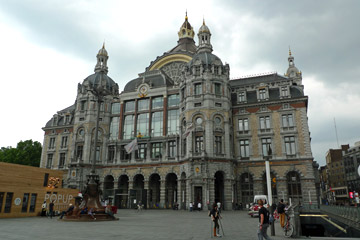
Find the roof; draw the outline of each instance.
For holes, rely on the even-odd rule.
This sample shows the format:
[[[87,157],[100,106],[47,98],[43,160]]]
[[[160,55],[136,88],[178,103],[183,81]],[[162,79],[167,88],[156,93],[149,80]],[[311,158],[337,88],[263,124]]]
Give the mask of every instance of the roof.
[[[126,84],[124,88],[124,92],[129,92],[136,91],[138,87],[139,86],[143,83],[149,84],[148,85],[152,88],[162,87],[169,86],[173,86],[174,84],[172,80],[163,72],[160,70],[152,70],[154,71],[149,71],[139,75],[141,77],[132,80]]]
[[[264,83],[274,82],[279,81],[284,81],[289,79],[285,77],[277,74],[278,73],[275,73],[271,74],[263,75],[247,77],[243,78],[233,79],[229,81],[231,87],[235,87],[240,86],[257,84]]]

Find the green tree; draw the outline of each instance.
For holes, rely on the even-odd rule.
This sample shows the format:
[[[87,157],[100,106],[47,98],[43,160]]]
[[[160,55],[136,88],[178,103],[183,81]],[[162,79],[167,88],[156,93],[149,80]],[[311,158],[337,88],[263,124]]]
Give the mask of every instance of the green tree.
[[[37,141],[33,142],[32,140],[27,140],[25,141],[21,141],[18,143],[16,148],[8,147],[2,147],[0,150],[0,160],[1,162],[5,162],[19,164],[32,166],[39,167],[40,163],[42,148],[41,144]]]

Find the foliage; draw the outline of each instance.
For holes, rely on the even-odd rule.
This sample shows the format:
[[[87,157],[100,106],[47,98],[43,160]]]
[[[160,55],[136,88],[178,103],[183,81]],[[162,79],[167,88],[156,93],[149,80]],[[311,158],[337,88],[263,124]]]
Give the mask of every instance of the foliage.
[[[8,147],[1,147],[0,152],[0,162],[5,162],[24,165],[39,167],[40,163],[42,148],[41,144],[37,141],[33,142],[32,140],[27,140],[25,141],[21,141],[18,143],[16,148]]]

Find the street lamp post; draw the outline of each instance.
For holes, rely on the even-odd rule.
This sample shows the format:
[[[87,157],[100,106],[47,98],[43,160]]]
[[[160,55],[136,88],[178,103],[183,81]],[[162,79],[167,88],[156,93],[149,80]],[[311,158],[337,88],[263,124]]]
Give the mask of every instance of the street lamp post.
[[[271,215],[273,215],[274,208],[273,210],[273,204],[272,193],[271,184],[270,169],[270,165],[269,161],[271,154],[272,156],[272,151],[270,146],[269,146],[267,155],[265,159],[265,163],[266,175],[267,186],[268,202],[270,207]],[[271,236],[275,236],[275,232],[274,221],[271,225]]]

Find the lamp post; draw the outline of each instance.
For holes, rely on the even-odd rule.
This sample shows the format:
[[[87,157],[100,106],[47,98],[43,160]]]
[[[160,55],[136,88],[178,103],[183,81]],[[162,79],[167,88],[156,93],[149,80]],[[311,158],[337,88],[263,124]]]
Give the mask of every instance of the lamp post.
[[[273,204],[272,193],[271,184],[270,169],[270,165],[269,161],[270,157],[272,154],[272,150],[270,146],[269,146],[266,158],[265,157],[265,162],[266,176],[267,186],[268,202],[270,207],[271,215],[273,215],[274,208],[273,210]],[[271,236],[275,236],[275,232],[274,221],[271,225]]]

